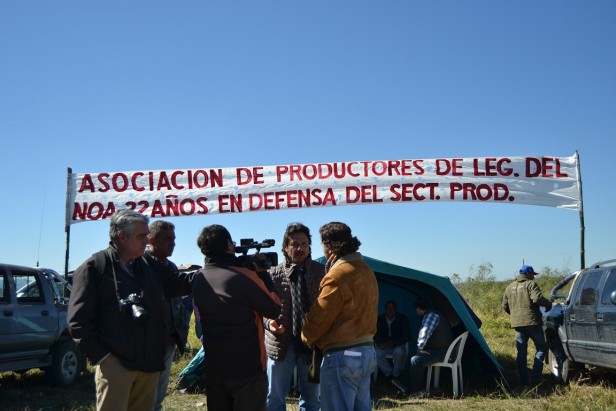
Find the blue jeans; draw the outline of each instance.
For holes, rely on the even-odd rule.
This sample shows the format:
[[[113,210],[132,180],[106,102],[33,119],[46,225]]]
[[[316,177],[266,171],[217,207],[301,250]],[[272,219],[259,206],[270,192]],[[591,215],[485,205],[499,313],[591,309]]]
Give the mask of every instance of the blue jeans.
[[[319,384],[311,383],[307,381],[309,363],[306,361],[311,361],[311,357],[301,356],[296,356],[291,342],[286,357],[282,360],[273,360],[269,357],[267,361],[268,391],[266,406],[267,411],[286,411],[286,397],[288,393],[293,373],[294,368],[297,367],[297,375],[300,395],[299,406],[299,411],[318,411],[320,406],[319,395]]]
[[[424,390],[426,386],[426,382],[424,378],[426,368],[430,365],[443,360],[447,351],[446,349],[426,348],[427,354],[422,353],[420,354],[416,354],[410,359],[411,367],[411,391],[415,392]]]
[[[391,348],[383,348],[375,347],[377,358],[377,364],[382,373],[387,377],[399,378],[403,372],[408,355],[408,344],[402,344]],[[390,359],[387,358],[388,354],[392,356],[392,363],[390,363]]]
[[[175,355],[176,351],[176,347],[175,343],[170,343],[172,344],[168,344],[167,349],[164,360],[165,364],[165,370],[160,373],[160,375],[157,387],[156,400],[153,410],[158,411],[162,410],[162,403],[167,393],[167,389],[169,384],[170,372]]]
[[[340,351],[325,352],[320,370],[321,392],[321,406],[323,411],[364,411],[372,409],[372,405],[370,391],[371,375],[376,369],[377,365],[375,349],[373,345],[367,345]]]
[[[538,382],[541,376],[546,352],[546,345],[545,336],[541,325],[530,325],[532,326],[515,327],[515,334],[517,354],[516,360],[520,384],[524,385],[528,384],[527,353],[528,342],[529,338],[533,341],[536,349],[536,353],[534,359],[531,374],[531,382]]]

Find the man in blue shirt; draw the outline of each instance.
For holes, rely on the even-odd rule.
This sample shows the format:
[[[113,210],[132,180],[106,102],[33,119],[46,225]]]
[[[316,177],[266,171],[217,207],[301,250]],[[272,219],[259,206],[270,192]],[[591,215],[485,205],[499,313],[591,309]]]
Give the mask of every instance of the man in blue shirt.
[[[421,327],[418,334],[416,354],[411,359],[411,390],[416,393],[422,391],[426,385],[424,377],[426,367],[432,364],[443,360],[447,350],[453,339],[451,328],[446,318],[437,311],[431,308],[427,299],[423,298],[418,298],[415,302],[416,313],[421,319]]]

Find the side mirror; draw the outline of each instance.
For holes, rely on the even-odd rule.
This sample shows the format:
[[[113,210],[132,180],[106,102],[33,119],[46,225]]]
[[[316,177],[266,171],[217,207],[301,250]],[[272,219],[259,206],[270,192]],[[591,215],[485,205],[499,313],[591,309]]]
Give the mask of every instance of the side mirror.
[[[611,296],[610,294],[610,299],[612,304],[616,305],[616,290],[612,291]]]

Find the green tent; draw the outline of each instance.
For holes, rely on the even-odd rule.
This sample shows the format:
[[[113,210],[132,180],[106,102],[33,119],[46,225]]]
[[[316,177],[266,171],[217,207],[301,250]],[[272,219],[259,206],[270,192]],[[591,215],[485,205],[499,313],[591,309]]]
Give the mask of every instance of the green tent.
[[[472,372],[464,376],[479,372],[485,376],[486,371],[496,376],[501,374],[503,369],[489,347],[480,331],[481,322],[451,282],[449,278],[393,264],[365,256],[365,260],[375,273],[379,286],[379,313],[383,313],[387,301],[392,300],[396,302],[398,311],[408,316],[413,334],[413,342],[416,339],[420,325],[419,319],[415,313],[414,301],[419,297],[427,298],[437,310],[447,317],[454,331],[454,336],[468,330],[470,335],[465,350],[463,358],[464,368]],[[325,263],[325,259],[322,257],[318,260]],[[414,345],[409,351],[414,352]]]

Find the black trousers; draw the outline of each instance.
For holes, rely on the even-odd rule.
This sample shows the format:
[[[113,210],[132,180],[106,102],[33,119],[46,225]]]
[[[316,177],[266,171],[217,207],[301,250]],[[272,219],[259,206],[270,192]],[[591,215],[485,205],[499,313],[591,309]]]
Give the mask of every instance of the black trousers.
[[[208,410],[219,411],[265,411],[266,401],[268,390],[267,373],[262,373],[254,376],[239,378],[231,378],[210,376],[206,375],[205,380],[205,384]]]

